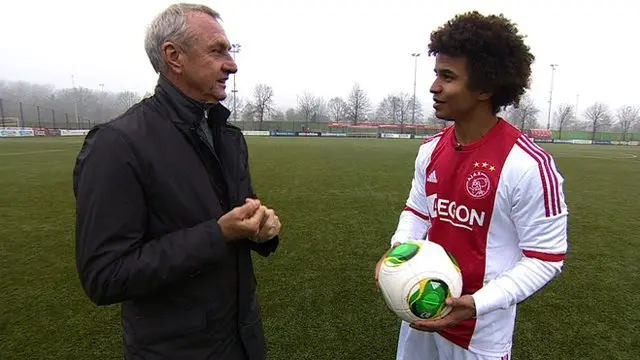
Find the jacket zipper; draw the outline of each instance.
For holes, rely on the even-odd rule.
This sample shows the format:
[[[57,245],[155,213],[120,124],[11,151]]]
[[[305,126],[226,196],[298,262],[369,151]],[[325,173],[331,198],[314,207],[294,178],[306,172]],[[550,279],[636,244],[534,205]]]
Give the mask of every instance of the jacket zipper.
[[[225,182],[225,187],[229,193],[227,195],[229,202],[229,206],[233,206],[233,199],[229,196],[231,191],[230,184],[227,174],[223,165],[218,156],[212,143],[210,143],[203,132],[201,125],[197,127],[197,133],[200,140],[205,143],[208,148],[215,159],[222,174],[222,177]],[[204,126],[208,127],[208,108],[205,106],[203,109]],[[213,142],[215,137],[212,129],[209,129],[210,134]]]

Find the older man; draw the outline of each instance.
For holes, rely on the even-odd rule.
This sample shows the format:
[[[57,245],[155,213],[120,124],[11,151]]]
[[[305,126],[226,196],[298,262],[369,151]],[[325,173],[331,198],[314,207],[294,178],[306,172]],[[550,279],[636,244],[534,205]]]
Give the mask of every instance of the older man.
[[[280,222],[274,211],[261,204],[252,190],[247,147],[241,130],[227,123],[230,112],[219,103],[226,98],[225,82],[237,69],[229,52],[230,44],[220,23],[218,13],[203,5],[177,4],[169,7],[154,19],[146,34],[145,49],[159,79],[154,95],[135,105],[119,117],[90,131],[76,160],[73,182],[77,203],[76,262],[82,285],[89,298],[98,305],[121,304],[124,348],[126,359],[265,359],[266,349],[251,257],[251,249],[265,257],[274,252],[279,242]]]

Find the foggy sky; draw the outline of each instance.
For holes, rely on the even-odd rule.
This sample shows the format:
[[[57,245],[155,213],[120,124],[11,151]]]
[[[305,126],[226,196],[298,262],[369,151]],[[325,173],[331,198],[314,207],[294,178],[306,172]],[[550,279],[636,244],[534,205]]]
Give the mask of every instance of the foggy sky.
[[[606,102],[613,110],[620,105],[640,103],[635,87],[640,81],[636,63],[639,52],[633,34],[640,34],[634,2],[621,0],[601,1],[528,1],[326,0],[322,1],[268,0],[219,0],[203,2],[221,13],[224,26],[231,41],[243,45],[238,57],[237,87],[239,96],[248,97],[256,83],[264,83],[274,88],[276,106],[284,110],[295,106],[296,96],[306,90],[327,100],[335,96],[346,97],[354,82],[361,83],[375,106],[387,93],[402,91],[412,93],[414,68],[412,52],[422,52],[418,62],[417,95],[427,110],[431,107],[430,85],[433,80],[433,58],[425,55],[430,32],[459,12],[476,9],[484,13],[503,13],[517,22],[536,58],[533,70],[532,95],[541,111],[541,117],[546,119],[551,79],[551,63],[558,64],[554,81],[553,104],[565,102],[575,105],[579,93],[578,112],[596,101]],[[109,91],[133,90],[141,94],[153,90],[157,79],[143,49],[144,30],[151,19],[172,1],[161,0],[59,1],[12,1],[0,1],[0,37],[0,79],[54,84],[57,88],[70,87],[73,73],[76,85],[97,89],[101,83]],[[227,86],[230,96],[231,80]]]

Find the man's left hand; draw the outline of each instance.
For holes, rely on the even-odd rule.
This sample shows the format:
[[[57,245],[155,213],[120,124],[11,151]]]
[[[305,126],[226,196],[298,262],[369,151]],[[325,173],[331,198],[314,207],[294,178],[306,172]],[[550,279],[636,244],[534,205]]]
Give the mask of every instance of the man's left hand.
[[[257,236],[251,237],[254,242],[260,243],[268,241],[272,239],[280,233],[281,228],[281,224],[278,216],[276,215],[274,210],[269,208],[265,207],[266,209],[264,218]]]
[[[417,330],[432,332],[439,331],[439,330],[457,325],[461,321],[474,317],[476,313],[474,298],[470,295],[464,295],[458,298],[448,298],[446,301],[446,305],[451,306],[452,310],[445,317],[434,320],[421,320],[413,322],[410,326]]]

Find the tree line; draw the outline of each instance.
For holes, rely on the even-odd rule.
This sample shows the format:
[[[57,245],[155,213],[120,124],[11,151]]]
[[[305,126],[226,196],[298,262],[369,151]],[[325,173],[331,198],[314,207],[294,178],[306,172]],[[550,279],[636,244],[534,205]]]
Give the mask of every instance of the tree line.
[[[264,121],[291,121],[309,124],[327,122],[346,122],[355,124],[367,122],[397,124],[421,123],[425,120],[422,104],[419,100],[404,92],[389,94],[377,104],[373,103],[365,90],[356,82],[345,97],[335,96],[327,100],[308,91],[305,91],[297,96],[296,106],[288,108],[284,111],[275,104],[273,87],[263,84],[256,85],[249,97],[235,99],[235,106],[233,96],[228,97],[223,103],[232,111],[232,119],[239,121],[256,121],[260,123]]]
[[[389,94],[374,107],[365,91],[356,82],[346,98],[334,97],[327,102],[321,97],[305,92],[297,97],[297,107],[287,109],[285,113],[276,107],[273,98],[274,91],[270,86],[262,84],[256,85],[250,98],[237,98],[235,108],[238,114],[233,118],[238,120],[262,122],[266,120],[293,121],[308,123],[321,122],[348,122],[354,124],[365,122],[396,124],[425,123],[447,125],[447,122],[436,118],[432,108],[425,116],[421,102],[405,92]],[[625,141],[631,131],[640,131],[640,105],[625,105],[613,110],[606,103],[596,102],[586,108],[581,114],[576,113],[575,105],[567,103],[558,104],[552,114],[549,128],[559,131],[560,138],[563,130],[578,131],[590,131],[594,140],[598,132],[618,132]],[[544,116],[527,91],[517,106],[509,106],[501,110],[500,115],[522,130],[547,128],[546,121],[540,119]],[[234,112],[233,97],[228,97],[224,103]]]
[[[32,83],[24,81],[6,81],[0,80],[0,98],[2,102],[4,116],[16,117],[21,115],[17,104],[22,103],[22,112],[29,121],[34,121],[34,109],[35,107],[44,119],[50,118],[52,111],[59,115],[68,114],[72,122],[83,122],[99,123],[107,121],[117,116],[142,99],[140,95],[131,91],[112,92],[81,87],[56,89],[53,85]],[[76,113],[79,119],[75,119]],[[148,92],[145,96],[151,95]]]
[[[249,96],[234,99],[233,93],[223,102],[232,112],[231,119],[238,121],[288,121],[303,122],[308,124],[324,122],[349,122],[355,124],[365,122],[390,123],[404,124],[425,122],[422,102],[403,92],[387,95],[379,104],[374,104],[360,84],[354,84],[350,92],[343,97],[336,96],[328,100],[306,91],[298,96],[296,106],[284,109],[275,104],[273,87],[263,84],[257,84]],[[21,103],[26,108],[38,107],[40,111],[54,110],[59,114],[67,114],[89,120],[93,123],[105,122],[117,116],[144,97],[151,96],[151,92],[141,95],[131,91],[113,92],[82,87],[56,89],[53,85],[31,83],[24,81],[0,81],[0,99],[4,99],[5,116],[17,116],[16,104]],[[12,107],[11,112],[5,109]]]
[[[606,103],[596,102],[586,107],[582,112],[576,112],[576,108],[573,104],[561,103],[556,106],[551,115],[550,129],[558,130],[558,136],[562,138],[562,131],[586,131],[592,133],[592,139],[596,139],[596,134],[600,132],[616,132],[621,134],[621,140],[627,140],[631,132],[640,130],[640,105],[624,105],[615,109],[610,108]],[[528,93],[523,96],[518,107],[508,106],[501,114],[520,129],[538,129],[547,127],[548,116],[544,116],[541,111],[536,105]],[[541,116],[547,119],[541,121]]]
[[[308,91],[298,95],[296,105],[285,109],[275,103],[273,87],[265,84],[257,84],[248,95],[234,98],[232,92],[223,103],[232,112],[230,120],[263,122],[268,121],[289,121],[307,124],[334,122],[403,124],[424,123],[447,125],[444,121],[436,118],[431,107],[426,113],[421,102],[406,92],[390,93],[377,103],[373,102],[361,86],[356,82],[349,92],[341,96],[335,96],[327,100]],[[0,81],[0,97],[3,101],[4,116],[16,116],[15,103],[21,103],[26,107],[38,107],[38,111],[52,110],[59,114],[67,114],[87,120],[91,123],[101,123],[114,118],[145,97],[151,96],[150,92],[140,95],[131,91],[114,92],[83,87],[57,89],[52,85],[32,83],[24,81]],[[640,130],[640,107],[636,105],[627,105],[614,109],[601,102],[596,102],[585,108],[581,113],[577,113],[574,104],[562,103],[557,105],[552,113],[551,128],[561,131],[590,131],[595,139],[596,132],[620,132],[625,140],[630,132]],[[546,128],[546,118],[528,93],[523,96],[518,107],[511,106],[502,110],[500,115],[521,129]]]

